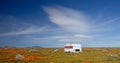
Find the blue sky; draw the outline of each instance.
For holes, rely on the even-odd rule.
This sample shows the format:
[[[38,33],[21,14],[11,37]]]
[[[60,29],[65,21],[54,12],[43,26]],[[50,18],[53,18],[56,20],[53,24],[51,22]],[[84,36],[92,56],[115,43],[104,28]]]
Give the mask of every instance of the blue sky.
[[[120,33],[119,35],[120,29],[120,1],[118,0],[19,0],[21,1],[15,0],[1,0],[0,3],[0,46],[11,46],[22,47],[33,46],[52,47],[62,47],[67,43],[78,43],[82,44],[83,47],[120,47]]]

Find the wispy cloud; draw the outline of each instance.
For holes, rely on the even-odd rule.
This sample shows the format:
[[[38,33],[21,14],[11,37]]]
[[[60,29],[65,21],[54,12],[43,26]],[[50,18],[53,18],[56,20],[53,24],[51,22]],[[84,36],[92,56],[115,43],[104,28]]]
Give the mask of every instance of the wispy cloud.
[[[47,6],[49,7],[43,7],[44,11],[47,13],[50,20],[52,22],[56,24],[61,28],[66,31],[71,32],[74,34],[70,34],[67,36],[56,36],[53,38],[60,40],[58,41],[67,42],[79,42],[87,40],[92,38],[94,37],[86,34],[89,34],[91,32],[93,32],[97,30],[98,32],[98,30],[101,31],[101,28],[99,28],[99,29],[93,26],[96,24],[92,23],[91,22],[91,21],[89,17],[84,13],[80,11],[64,7],[59,6],[51,7]]]
[[[101,19],[99,20],[104,20],[100,22],[94,21],[96,22],[91,21],[97,18],[90,18],[89,16],[82,12],[74,9],[64,7],[60,6],[49,6],[47,7],[43,7],[44,11],[48,14],[48,19],[49,17],[50,21],[54,23],[64,30],[70,32],[74,33],[71,35],[71,34],[67,36],[59,36],[53,37],[59,39],[59,41],[68,42],[70,41],[71,43],[71,41],[76,42],[82,41],[94,38],[92,35],[93,34],[94,36],[94,33],[98,32],[100,33],[104,31],[110,31],[108,27],[112,27],[111,26],[110,24],[115,22],[116,21],[120,19],[120,18],[115,18],[107,20]],[[86,35],[89,34],[91,35]]]
[[[86,39],[94,38],[92,37],[94,36],[85,35],[78,34],[74,35],[75,38]]]
[[[29,26],[28,28],[18,31],[11,32],[5,33],[1,33],[0,36],[5,36],[18,35],[31,34],[40,33],[46,31],[47,27],[43,27],[39,28],[34,26]]]
[[[10,36],[25,35],[34,34],[47,33],[49,30],[49,32],[53,31],[57,31],[59,29],[51,28],[50,25],[46,25],[40,26],[42,24],[38,25],[33,24],[25,22],[31,19],[26,19],[15,17],[17,16],[4,15],[0,15],[0,21],[1,19],[0,28],[1,32],[0,30],[0,36]]]
[[[93,36],[89,35],[75,34],[77,35],[65,35],[64,36],[62,35],[57,36],[59,35],[56,36],[52,36],[49,38],[56,39],[61,42],[75,42],[73,43],[80,42],[78,43],[82,42],[86,42],[85,41],[93,38]]]
[[[111,26],[109,25],[120,20],[120,17],[116,17],[118,18],[108,19],[110,20],[105,20],[104,22],[100,23],[97,24],[96,22],[96,25],[93,27],[99,28],[107,26]]]
[[[58,25],[59,26],[64,30],[71,32],[78,33],[84,33],[97,32],[106,31],[109,29],[106,27],[111,26],[110,24],[120,19],[119,17],[117,18],[112,18],[108,20],[105,20],[101,18],[102,19],[98,19],[103,21],[99,22],[95,21],[94,24],[92,20],[96,19],[97,20],[96,18],[90,18],[89,16],[82,12],[74,9],[64,7],[60,6],[51,6],[53,7],[47,6],[49,7],[43,7],[44,11],[47,13],[50,20],[52,22]]]
[[[46,13],[48,13],[50,21],[56,24],[62,28],[63,29],[67,31],[80,33],[89,32],[90,26],[90,24],[88,22],[88,18],[83,12],[79,12],[79,11],[68,8],[63,7],[59,6],[55,6],[57,7],[43,7]]]
[[[1,27],[0,31],[1,29],[0,36],[8,36],[21,35],[32,34],[41,33],[47,31],[48,31],[49,27],[48,29],[48,26],[44,25],[46,26],[41,26],[33,24],[28,23],[24,22],[27,20],[13,16],[7,15],[0,15],[0,21],[1,19],[0,27],[1,25],[0,29]]]

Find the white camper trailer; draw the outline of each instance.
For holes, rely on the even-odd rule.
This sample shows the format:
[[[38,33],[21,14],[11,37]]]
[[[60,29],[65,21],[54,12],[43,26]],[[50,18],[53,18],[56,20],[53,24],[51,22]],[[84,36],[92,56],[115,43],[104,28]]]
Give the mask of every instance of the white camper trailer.
[[[79,53],[77,52],[82,52],[81,44],[66,44],[64,47],[64,52],[74,52]]]

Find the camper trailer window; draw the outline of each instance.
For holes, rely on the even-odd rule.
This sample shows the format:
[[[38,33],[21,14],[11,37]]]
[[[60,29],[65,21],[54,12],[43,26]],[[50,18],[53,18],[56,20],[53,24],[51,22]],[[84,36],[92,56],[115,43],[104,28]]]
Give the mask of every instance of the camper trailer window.
[[[80,49],[76,49],[75,51],[80,51]]]

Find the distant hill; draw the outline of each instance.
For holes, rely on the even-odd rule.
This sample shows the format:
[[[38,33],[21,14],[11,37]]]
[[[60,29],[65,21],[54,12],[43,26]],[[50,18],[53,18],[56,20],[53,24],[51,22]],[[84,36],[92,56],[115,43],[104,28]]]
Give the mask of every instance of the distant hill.
[[[40,46],[32,46],[30,47],[23,47],[26,48],[44,48]]]
[[[32,46],[32,48],[42,48],[44,47],[38,46]]]

